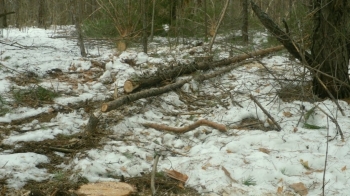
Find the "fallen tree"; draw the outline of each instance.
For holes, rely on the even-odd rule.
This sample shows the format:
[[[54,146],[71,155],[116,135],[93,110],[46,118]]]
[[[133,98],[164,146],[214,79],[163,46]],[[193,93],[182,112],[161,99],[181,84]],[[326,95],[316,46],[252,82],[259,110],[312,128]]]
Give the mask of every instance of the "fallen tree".
[[[128,103],[135,101],[142,98],[145,98],[162,94],[176,89],[182,87],[185,83],[189,82],[193,79],[200,82],[201,81],[209,79],[228,72],[228,71],[241,66],[241,65],[252,62],[252,60],[248,61],[246,61],[231,65],[219,70],[212,73],[206,74],[202,74],[195,77],[190,77],[182,80],[162,87],[156,88],[147,89],[139,92],[127,95],[125,95],[112,101],[107,103],[103,103],[101,109],[102,112],[107,112],[116,109],[121,106]]]
[[[230,58],[214,62],[204,62],[188,64],[180,65],[175,67],[171,69],[167,68],[165,69],[159,68],[154,74],[145,76],[144,75],[140,76],[135,76],[125,81],[124,86],[124,92],[129,93],[133,92],[137,89],[141,89],[146,88],[158,86],[161,84],[168,83],[172,81],[177,77],[192,73],[198,70],[203,70],[203,71],[219,67],[225,66],[230,64],[239,62],[249,58],[265,55],[274,52],[284,49],[284,46],[280,45],[280,46],[273,47],[243,54]]]

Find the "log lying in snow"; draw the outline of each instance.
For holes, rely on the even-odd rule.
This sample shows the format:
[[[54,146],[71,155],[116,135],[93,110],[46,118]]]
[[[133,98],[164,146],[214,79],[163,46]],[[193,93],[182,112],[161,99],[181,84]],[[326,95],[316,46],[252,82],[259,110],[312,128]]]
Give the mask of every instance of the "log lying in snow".
[[[107,103],[103,103],[101,109],[102,112],[107,112],[116,109],[121,106],[128,103],[135,101],[142,98],[145,98],[162,94],[176,89],[181,87],[186,83],[192,80],[192,76],[191,78],[184,79],[175,83],[170,84],[159,88],[154,88],[148,89],[135,93],[127,95],[125,95],[112,101]],[[201,81],[218,76],[218,75],[226,73],[230,70],[238,67],[244,64],[252,62],[253,61],[245,61],[240,63],[231,65],[224,68],[215,72],[208,74],[203,74],[196,77],[195,80],[200,81]]]
[[[124,84],[124,90],[126,93],[130,93],[137,89],[147,88],[156,86],[167,81],[172,81],[176,78],[183,75],[192,73],[198,70],[208,70],[217,67],[225,66],[230,64],[239,62],[249,58],[268,54],[269,53],[278,51],[283,49],[285,47],[281,45],[279,46],[273,47],[243,54],[230,58],[214,62],[204,62],[188,64],[177,66],[169,70],[169,68],[165,69],[160,69],[155,73],[151,75],[145,76],[139,76],[126,80]]]
[[[163,87],[157,88],[153,88],[142,91],[128,95],[123,96],[113,101],[107,103],[103,103],[101,109],[102,112],[107,112],[116,109],[121,106],[127,103],[129,103],[137,100],[143,98],[159,95],[173,90],[181,87],[186,83],[192,80],[192,78],[188,78],[190,79],[185,79],[180,81]]]

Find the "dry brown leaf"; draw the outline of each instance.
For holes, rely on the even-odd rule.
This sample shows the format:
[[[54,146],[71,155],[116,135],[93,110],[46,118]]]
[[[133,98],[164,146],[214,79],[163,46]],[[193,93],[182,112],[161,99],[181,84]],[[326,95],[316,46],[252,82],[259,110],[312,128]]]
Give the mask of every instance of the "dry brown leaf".
[[[229,171],[223,166],[221,168],[224,172],[227,177],[233,182],[238,183],[238,181],[232,178],[232,177]]]
[[[207,163],[201,167],[203,168],[201,169],[205,170],[209,167],[213,166],[209,163]]]
[[[146,161],[148,162],[153,161],[153,156],[146,155]]]
[[[287,111],[288,112],[283,112],[283,115],[286,117],[292,117],[293,115],[293,114]]]
[[[308,164],[308,161],[303,161],[305,160],[300,159],[300,163],[302,164],[304,168],[309,170],[310,169],[311,169]]]
[[[227,149],[226,152],[229,153],[234,153],[232,151]]]
[[[91,183],[82,185],[77,191],[73,191],[77,194],[80,195],[94,196],[98,195],[109,196],[125,196],[129,195],[133,192],[135,192],[135,188],[131,185],[123,182],[99,182],[97,183]]]
[[[265,148],[259,148],[259,152],[260,151],[264,153],[269,154],[270,152],[271,151]]]
[[[186,146],[182,149],[187,152],[187,151],[191,150],[192,147],[189,145],[187,146]]]
[[[289,187],[295,191],[297,193],[301,195],[306,195],[308,194],[308,190],[307,189],[303,183],[299,182],[300,183],[295,183],[290,185]]]
[[[127,172],[127,168],[124,166],[123,165],[120,169],[124,172]]]
[[[278,186],[277,193],[277,194],[281,194],[283,191],[283,186],[279,187]]]
[[[267,121],[270,126],[274,126],[274,122],[269,118],[268,117]]]
[[[185,187],[184,188],[184,183],[180,181],[179,180],[178,186],[179,188],[184,189]]]
[[[175,170],[169,170],[165,169],[165,173],[170,177],[174,179],[178,180],[185,183],[187,181],[188,177],[186,174],[183,174]]]
[[[283,182],[283,178],[282,178],[277,182],[279,183]]]
[[[243,162],[246,164],[250,164],[250,162],[248,160],[244,159],[243,158]]]
[[[51,114],[52,113],[56,110],[55,109],[51,107],[49,108],[48,109],[47,113]]]
[[[294,127],[293,131],[294,133],[298,131],[298,128],[296,127]]]
[[[346,166],[346,164],[342,169],[341,167],[341,171],[343,171],[343,172],[347,169]]]

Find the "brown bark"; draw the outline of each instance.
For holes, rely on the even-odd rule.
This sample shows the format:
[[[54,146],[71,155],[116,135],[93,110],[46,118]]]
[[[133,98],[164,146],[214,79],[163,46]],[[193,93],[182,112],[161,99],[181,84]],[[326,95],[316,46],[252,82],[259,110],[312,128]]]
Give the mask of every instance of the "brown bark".
[[[179,82],[172,84],[159,88],[155,88],[146,90],[136,93],[128,95],[126,95],[115,100],[107,103],[102,104],[101,111],[103,112],[107,112],[116,109],[121,106],[128,103],[135,101],[139,99],[154,96],[159,95],[181,87],[182,86],[186,83],[190,81],[192,79],[186,79]]]
[[[148,45],[147,41],[148,43],[147,30],[147,1],[145,0],[143,0],[141,5],[142,9],[143,21],[142,19],[143,28],[142,32],[143,32],[142,42],[143,46],[143,52],[147,54],[148,49],[147,45]]]
[[[47,11],[46,4],[46,0],[39,0],[38,5],[39,6],[38,9],[38,27],[45,27],[46,29],[46,9]]]
[[[314,93],[322,98],[328,97],[341,98],[345,98],[350,97],[350,90],[349,86],[343,84],[337,80],[350,84],[348,73],[349,55],[347,44],[348,29],[350,24],[350,15],[348,9],[349,5],[348,1],[332,0],[314,0],[314,9],[319,10],[315,13],[314,30],[312,38],[313,43],[311,49],[312,55],[314,59],[314,65],[321,73],[316,73],[313,80]],[[333,77],[322,74],[325,73]]]
[[[251,52],[244,54],[238,55],[234,57],[214,62],[204,62],[188,64],[184,65],[180,65],[169,70],[168,68],[167,70],[159,69],[155,74],[148,76],[139,76],[135,79],[129,78],[124,84],[124,91],[127,93],[131,93],[137,89],[141,89],[149,87],[154,87],[162,83],[166,83],[163,81],[173,81],[175,78],[183,75],[192,73],[199,70],[208,70],[212,68],[225,66],[230,64],[239,62],[244,60],[248,58],[260,56],[264,55],[281,50],[285,47],[282,46],[273,47],[256,51]]]
[[[242,5],[243,9],[242,16],[243,20],[241,21],[243,21],[242,28],[242,34],[243,42],[246,44],[248,44],[248,37],[249,39],[248,32],[248,7],[249,3],[248,0],[243,0]]]
[[[251,2],[253,10],[265,27],[275,36],[278,41],[282,43],[291,54],[302,62],[306,63],[308,68],[313,72],[313,89],[314,93],[321,98],[329,97],[333,99],[337,99],[350,97],[350,82],[348,74],[348,68],[350,53],[349,41],[347,41],[347,36],[349,33],[350,20],[349,7],[350,1],[334,0],[313,0],[313,5],[314,29],[312,39],[311,54],[300,51],[305,51],[305,48],[303,48],[294,42],[287,33],[283,31],[253,2]]]
[[[151,123],[143,123],[143,126],[150,128],[153,128],[160,131],[168,131],[176,133],[185,133],[195,129],[200,126],[208,126],[218,130],[222,132],[226,132],[227,130],[225,125],[219,124],[215,122],[210,121],[203,119],[201,119],[190,125],[179,128],[175,127],[170,127],[166,125]]]
[[[220,18],[216,26],[214,34],[210,42],[208,47],[209,49],[209,53],[211,53],[212,47],[214,42],[219,28],[221,24],[223,19],[228,7],[230,0],[226,0],[226,2],[222,11],[221,14]]]
[[[8,12],[6,13],[2,13],[0,14],[0,18],[3,17],[7,16],[8,15],[16,13],[14,12]]]
[[[116,100],[106,103],[102,104],[101,111],[103,112],[107,112],[116,109],[121,106],[128,103],[135,101],[142,98],[145,98],[162,94],[173,90],[181,87],[186,83],[192,80],[192,78],[188,78],[172,84],[167,85],[167,86],[145,90],[118,98]],[[233,65],[231,65],[213,73],[200,75],[195,78],[195,80],[200,81],[202,81],[210,78],[215,77],[221,74],[227,73],[227,71],[238,67],[246,63],[250,62],[252,61],[247,61],[249,62],[243,62]]]
[[[256,5],[252,0],[251,2],[251,6],[254,12],[257,16],[261,22],[274,36],[280,43],[284,45],[284,46],[288,51],[290,53],[296,58],[302,62],[306,61],[306,63],[307,63],[311,66],[313,62],[313,60],[311,56],[308,52],[304,52],[304,54],[301,54],[301,46],[298,46],[298,44],[294,42],[288,34],[282,30],[280,28],[267,14],[262,11],[260,7]]]
[[[72,0],[70,1],[71,5],[71,9],[73,20],[78,36],[78,44],[80,49],[81,55],[82,57],[86,57],[87,55],[85,48],[83,37],[83,35],[81,27],[81,6],[80,1],[74,0]]]
[[[90,114],[90,116],[87,124],[85,130],[90,133],[92,133],[96,132],[96,129],[99,122],[99,120],[94,114]]]

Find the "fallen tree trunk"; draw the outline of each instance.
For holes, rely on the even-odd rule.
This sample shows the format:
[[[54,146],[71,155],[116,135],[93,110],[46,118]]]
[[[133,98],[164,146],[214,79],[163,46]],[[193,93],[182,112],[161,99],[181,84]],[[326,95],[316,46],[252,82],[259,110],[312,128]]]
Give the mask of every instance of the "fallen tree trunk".
[[[112,101],[107,103],[103,103],[101,109],[102,112],[107,112],[116,109],[121,106],[128,103],[135,101],[142,98],[145,98],[162,94],[173,90],[181,87],[186,83],[192,80],[193,79],[191,76],[190,78],[184,79],[175,83],[170,84],[163,87],[147,89],[139,92],[127,95],[125,95]],[[228,66],[222,69],[212,73],[208,74],[203,74],[196,77],[194,79],[198,81],[201,81],[218,76],[218,75],[226,73],[230,70],[238,67],[244,64],[252,62],[253,61],[245,61],[240,63]]]
[[[273,47],[243,54],[230,58],[214,62],[204,62],[196,63],[181,65],[175,67],[169,70],[169,68],[165,69],[158,69],[156,73],[146,76],[140,76],[134,77],[125,81],[124,86],[124,90],[126,93],[130,93],[138,89],[157,86],[160,84],[165,83],[164,81],[172,81],[176,78],[183,75],[192,73],[198,70],[208,70],[217,67],[225,66],[230,64],[239,62],[249,58],[264,55],[281,50],[285,47],[281,45],[279,46]]]

